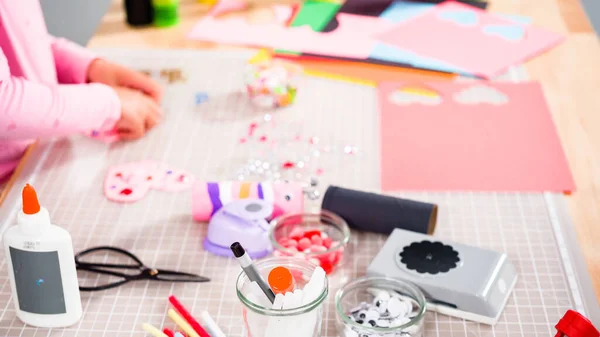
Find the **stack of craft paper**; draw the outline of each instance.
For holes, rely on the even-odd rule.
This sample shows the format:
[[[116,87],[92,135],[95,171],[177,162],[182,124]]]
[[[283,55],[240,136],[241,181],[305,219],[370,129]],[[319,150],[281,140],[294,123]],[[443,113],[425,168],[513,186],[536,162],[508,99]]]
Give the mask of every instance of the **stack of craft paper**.
[[[392,3],[388,0],[369,2],[362,0],[348,0],[340,9],[338,4],[319,1],[308,1],[293,18],[293,11],[287,6],[273,6],[277,21],[262,24],[249,22],[244,16],[223,19],[209,17],[200,21],[189,34],[189,38],[222,43],[265,47],[275,49],[283,54],[307,57],[326,57],[337,60],[369,62],[387,65],[398,65],[465,74],[472,74],[485,78],[494,77],[511,66],[524,61],[559,43],[563,39],[559,35],[535,27],[516,19],[486,12],[480,8],[452,1],[436,5],[428,3],[408,2],[403,1]],[[285,24],[293,19],[290,27]]]
[[[449,1],[436,6],[413,18],[397,25],[392,29],[377,35],[376,39],[390,46],[401,47],[421,56],[441,61],[445,64],[469,74],[473,74],[484,78],[488,78],[498,75],[509,67],[520,63],[550,48],[564,40],[560,35],[506,18],[491,14],[473,7],[452,1]]]

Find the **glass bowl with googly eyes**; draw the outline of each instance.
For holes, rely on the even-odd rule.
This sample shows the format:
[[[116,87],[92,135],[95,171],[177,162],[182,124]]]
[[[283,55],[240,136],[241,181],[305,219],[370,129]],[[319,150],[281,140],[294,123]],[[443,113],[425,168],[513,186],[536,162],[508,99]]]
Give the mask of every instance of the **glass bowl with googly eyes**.
[[[336,214],[322,209],[321,212],[288,214],[278,217],[271,221],[269,233],[270,241],[273,247],[273,254],[278,257],[291,256],[302,258],[318,266],[322,267],[327,274],[333,273],[344,263],[350,237],[350,230],[346,222]]]
[[[423,337],[424,318],[426,310],[426,300],[424,295],[418,287],[410,283],[396,279],[384,277],[364,277],[352,281],[344,285],[335,295],[336,321],[339,337]]]

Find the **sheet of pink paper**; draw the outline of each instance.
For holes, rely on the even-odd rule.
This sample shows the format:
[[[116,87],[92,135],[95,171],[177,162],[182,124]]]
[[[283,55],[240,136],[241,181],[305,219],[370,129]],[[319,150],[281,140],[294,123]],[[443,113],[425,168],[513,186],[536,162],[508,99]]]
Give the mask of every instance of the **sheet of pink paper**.
[[[485,83],[481,82],[465,83],[449,82],[407,83],[386,83],[379,84],[378,95],[380,107],[382,189],[386,191],[413,190],[424,191],[543,191],[566,192],[575,190],[575,185],[540,86],[536,83]],[[423,95],[412,101],[407,97],[413,97],[406,88],[418,86],[438,93],[438,99]],[[506,99],[502,101],[489,93],[503,95]],[[470,104],[464,104],[466,97]]]
[[[339,23],[338,28],[331,32],[323,33],[313,31],[308,25],[299,27],[287,27],[281,24],[274,23],[262,24],[252,24],[243,17],[221,19],[208,17],[199,21],[189,34],[188,37],[192,39],[228,44],[266,47],[321,55],[362,59],[367,59],[377,43],[372,37],[393,27],[392,23],[383,19],[342,13],[337,16]]]
[[[489,78],[499,75],[509,67],[523,62],[547,50],[563,41],[564,37],[549,31],[529,25],[520,25],[510,20],[486,12],[477,8],[453,1],[448,1],[434,7],[423,15],[399,24],[392,29],[376,36],[382,42],[405,49],[426,57],[430,57],[453,65],[475,75],[485,78]],[[518,35],[513,34],[514,40],[496,34],[492,35],[483,32],[488,29],[499,31],[521,30],[525,33],[522,38],[518,40]],[[455,21],[441,18],[456,17]]]
[[[240,11],[246,9],[248,5],[246,0],[221,0],[212,8],[208,14],[208,16],[217,16],[232,12]]]

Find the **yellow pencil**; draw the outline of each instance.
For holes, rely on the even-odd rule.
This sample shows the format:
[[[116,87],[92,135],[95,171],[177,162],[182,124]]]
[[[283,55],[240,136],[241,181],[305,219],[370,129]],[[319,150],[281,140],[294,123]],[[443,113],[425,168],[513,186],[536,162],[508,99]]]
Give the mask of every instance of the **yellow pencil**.
[[[177,312],[172,309],[168,309],[168,316],[173,320],[176,325],[186,333],[188,337],[200,337],[196,331],[191,327],[189,323],[182,318]]]
[[[143,323],[142,326],[143,329],[150,334],[155,337],[168,337],[167,335],[155,327],[147,323]]]

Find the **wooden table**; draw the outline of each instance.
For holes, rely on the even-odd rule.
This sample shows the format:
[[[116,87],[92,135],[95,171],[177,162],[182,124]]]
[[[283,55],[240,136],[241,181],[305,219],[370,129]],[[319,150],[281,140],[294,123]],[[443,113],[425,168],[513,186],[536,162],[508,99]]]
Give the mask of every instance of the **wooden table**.
[[[569,36],[566,42],[546,54],[536,58],[526,65],[530,78],[541,81],[577,184],[577,192],[568,198],[571,215],[588,268],[593,280],[596,296],[600,301],[600,223],[600,59],[600,44],[578,0],[495,0],[489,10],[528,16],[538,25]],[[182,23],[176,27],[167,29],[148,28],[134,29],[126,25],[121,1],[115,1],[88,46],[94,48],[118,47],[123,48],[213,48],[218,46],[186,39],[185,35],[208,8],[193,0],[181,0]],[[259,0],[261,5],[276,2],[272,0]]]

